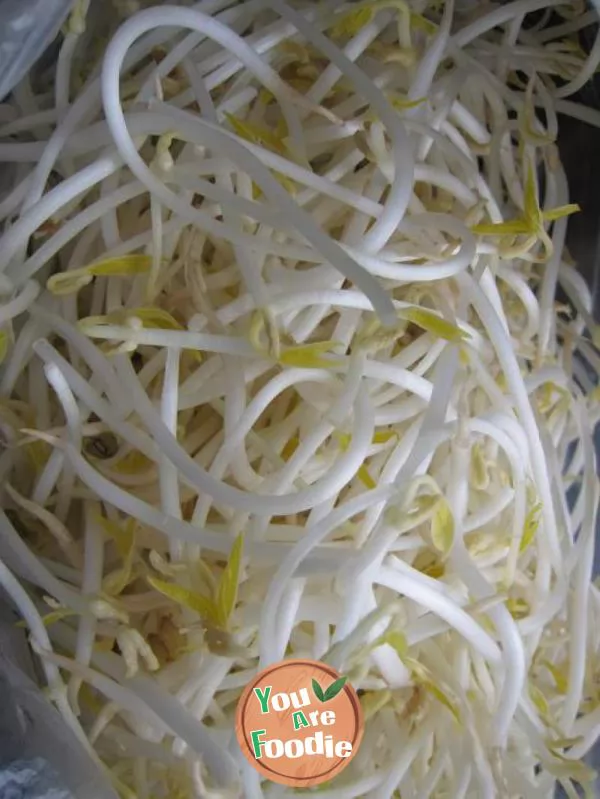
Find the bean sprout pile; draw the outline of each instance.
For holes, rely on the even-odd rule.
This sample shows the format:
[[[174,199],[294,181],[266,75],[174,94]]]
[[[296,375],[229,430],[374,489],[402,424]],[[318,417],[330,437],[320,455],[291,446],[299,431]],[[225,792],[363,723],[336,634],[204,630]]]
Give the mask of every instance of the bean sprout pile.
[[[49,697],[122,799],[281,797],[295,792],[262,780],[240,754],[234,735],[235,705],[248,681],[265,666],[288,657],[321,659],[345,674],[359,693],[366,722],[364,741],[348,769],[316,792],[328,799],[415,797],[552,797],[558,784],[569,798],[591,790],[594,776],[585,759],[600,733],[600,593],[592,580],[598,487],[593,436],[599,416],[600,330],[593,324],[591,295],[564,243],[568,217],[576,211],[556,144],[560,114],[600,127],[600,113],[572,100],[600,65],[600,34],[585,52],[579,37],[597,18],[581,4],[526,0],[500,5],[452,1],[213,0],[169,6],[113,1],[111,24],[95,32],[91,4],[78,0],[70,15],[53,69],[31,74],[0,107],[0,156],[11,185],[0,198],[0,351],[0,482],[0,583],[20,611],[44,673]]]

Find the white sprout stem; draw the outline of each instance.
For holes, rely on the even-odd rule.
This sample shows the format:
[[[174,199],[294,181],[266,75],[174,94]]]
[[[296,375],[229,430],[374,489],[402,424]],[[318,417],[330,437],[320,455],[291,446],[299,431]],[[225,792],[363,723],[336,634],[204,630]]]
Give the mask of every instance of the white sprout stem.
[[[171,434],[177,436],[178,388],[179,382],[180,351],[176,349],[168,349],[161,400],[161,419]],[[177,518],[181,518],[181,511],[177,470],[172,462],[162,453],[159,462],[159,473],[161,497],[161,506],[165,514]],[[175,541],[171,550],[172,558],[176,559],[180,552]]]
[[[488,660],[492,662],[497,662],[502,658],[499,649],[488,634],[461,609],[450,602],[439,593],[413,579],[406,574],[400,576],[387,567],[381,567],[375,575],[376,582],[394,589],[399,593],[409,597],[447,621],[450,626],[454,628],[478,651]]]
[[[116,157],[108,157],[99,160],[69,178],[46,195],[40,202],[33,206],[8,230],[3,238],[3,251],[0,260],[0,271],[7,271],[9,277],[16,272],[21,276],[19,272],[21,264],[16,263],[11,267],[7,268],[11,260],[16,253],[24,239],[28,239],[40,225],[66,204],[86,192],[103,179],[113,173],[120,164],[120,160]]]
[[[104,556],[104,549],[101,531],[99,530],[96,516],[100,514],[100,507],[90,503],[85,505],[84,562],[81,589],[82,594],[90,598],[99,593],[101,588]],[[90,665],[96,633],[96,619],[91,613],[81,617],[78,626],[75,654],[78,663],[86,666]],[[81,677],[74,674],[69,682],[68,689],[69,701],[75,713],[79,713],[78,693],[82,683]]]
[[[235,41],[235,36],[217,21],[186,9],[173,7],[168,9],[150,9],[144,16],[140,14],[122,27],[109,46],[104,60],[102,80],[103,98],[107,121],[116,144],[133,173],[159,197],[167,206],[180,213],[189,215],[188,206],[156,179],[151,174],[142,161],[128,132],[119,99],[119,70],[129,46],[143,33],[155,27],[163,21],[170,25],[177,24],[208,33],[225,46],[237,47],[238,54],[242,55],[249,68],[255,71],[265,85],[275,93],[284,108],[290,106],[281,93],[282,86],[274,75],[242,40]],[[359,285],[371,299],[383,318],[391,322],[392,318],[388,298],[379,286],[349,259],[339,257],[336,249],[306,217],[296,210],[298,227],[310,238],[315,238],[320,248],[337,263],[345,275]],[[262,182],[275,202],[285,207],[295,208],[295,204],[291,203],[287,194],[274,179],[265,175]]]
[[[547,352],[552,332],[552,305],[556,290],[561,259],[567,228],[567,220],[563,218],[558,220],[555,224],[552,238],[553,240],[554,252],[545,269],[539,304],[540,310],[540,322],[539,333],[540,353],[542,357]],[[563,168],[559,168],[557,177],[559,185],[557,204],[566,204],[568,200],[568,190],[566,178]]]
[[[419,726],[417,730],[410,736],[408,742],[404,741],[402,746],[394,760],[393,764],[388,770],[388,774],[382,785],[380,785],[374,793],[375,799],[390,799],[417,755],[419,749],[424,742],[432,733],[436,725],[436,721],[431,713]]]
[[[39,284],[29,280],[24,286],[21,292],[8,302],[1,307],[0,312],[0,324],[4,324],[30,308],[33,303],[36,299],[40,290]]]
[[[597,34],[593,45],[590,51],[585,64],[574,80],[555,90],[556,97],[563,98],[570,96],[580,90],[595,72],[600,62],[600,35]]]
[[[122,23],[109,43],[80,35],[88,0],[79,1],[70,17],[55,66],[22,82],[0,106],[0,156],[8,165],[0,253],[0,469],[7,509],[0,512],[0,561],[27,584],[26,592],[0,568],[0,577],[25,615],[58,707],[76,733],[82,684],[107,698],[98,709],[84,707],[85,730],[120,791],[147,799],[183,790],[187,798],[279,797],[233,746],[234,705],[260,667],[288,657],[322,657],[364,691],[365,736],[351,767],[323,791],[328,797],[550,796],[560,782],[569,798],[586,785],[582,764],[600,729],[592,678],[600,649],[600,593],[592,582],[598,493],[594,447],[600,367],[592,293],[567,250],[567,217],[577,209],[557,148],[565,115],[600,128],[600,112],[569,99],[591,79],[600,61],[596,13],[550,0],[520,0],[480,10],[469,0],[428,7],[419,2],[289,4],[284,0],[203,0],[188,7],[118,3]],[[244,549],[229,617],[211,621],[192,608],[210,598],[221,614],[238,544]],[[35,608],[50,605],[47,630]],[[588,26],[592,34],[583,51],[578,36]]]
[[[32,276],[58,252],[63,247],[96,220],[101,219],[114,208],[143,193],[144,188],[137,180],[117,189],[109,195],[88,206],[84,211],[68,221],[24,263],[18,274],[21,281],[26,276]]]
[[[56,598],[63,605],[80,613],[88,612],[87,604],[80,595],[52,574],[29,549],[13,526],[11,522],[4,512],[0,510],[0,545],[3,559],[7,561],[11,568],[24,579],[42,588],[50,595]]]
[[[306,557],[335,527],[340,525],[362,510],[370,504],[369,500],[384,499],[393,495],[393,489],[386,487],[355,498],[332,512],[315,526],[302,540],[297,543],[280,565],[268,588],[261,615],[261,663],[265,666],[276,660],[276,655],[273,651],[273,644],[275,640],[274,621],[274,609],[278,607],[288,582]]]
[[[508,339],[501,327],[501,323],[494,312],[489,300],[474,283],[465,281],[463,285],[495,344],[497,353],[521,416],[528,440],[532,465],[542,502],[542,511],[544,522],[544,530],[550,549],[549,554],[553,566],[557,569],[561,558],[554,509],[549,481],[538,430],[516,361]]]
[[[367,234],[365,245],[365,250],[370,253],[376,252],[383,247],[396,227],[403,218],[410,195],[410,177],[413,167],[409,143],[404,129],[387,100],[379,90],[367,77],[363,71],[358,68],[326,37],[312,26],[297,12],[280,0],[271,0],[271,4],[282,17],[289,19],[308,40],[314,42],[339,70],[355,82],[359,90],[375,107],[392,138],[395,167],[395,176],[387,203],[386,210]]]
[[[112,700],[125,707],[129,706],[133,703],[142,709],[142,715],[152,715],[160,725],[168,727],[179,737],[186,741],[192,750],[201,756],[218,784],[232,787],[238,782],[237,771],[229,754],[221,749],[213,740],[208,730],[174,699],[161,689],[153,679],[140,675],[130,678],[124,688],[122,684],[124,675],[124,666],[112,657],[105,655],[93,655],[92,665],[97,666],[104,674],[91,668],[81,666],[69,658],[60,658],[61,666],[73,671],[77,670],[85,680],[96,686]],[[70,635],[59,635],[57,629],[57,638],[67,644],[71,644]],[[52,654],[53,659],[61,656]]]
[[[534,12],[539,9],[560,5],[560,0],[516,0],[509,3],[482,16],[470,25],[463,28],[452,38],[452,44],[456,47],[463,47],[486,31],[503,24],[515,17]]]
[[[273,514],[295,513],[304,510],[338,492],[356,472],[364,457],[364,440],[372,428],[371,409],[364,393],[357,406],[355,424],[357,432],[340,464],[340,468],[317,483],[299,492],[281,495],[252,495],[229,486],[213,477],[196,463],[180,446],[165,426],[142,390],[129,362],[119,357],[119,370],[121,377],[135,399],[139,415],[153,432],[154,440],[188,480],[199,489],[211,495],[216,501],[236,508],[261,513],[266,507]]]
[[[35,606],[23,588],[6,566],[0,559],[0,584],[23,617],[30,631],[34,641],[37,645],[51,653],[52,648],[48,634],[43,622]],[[42,667],[45,673],[52,696],[64,720],[95,762],[99,762],[98,757],[90,746],[87,738],[71,709],[67,701],[66,691],[58,667],[50,659],[42,658]]]

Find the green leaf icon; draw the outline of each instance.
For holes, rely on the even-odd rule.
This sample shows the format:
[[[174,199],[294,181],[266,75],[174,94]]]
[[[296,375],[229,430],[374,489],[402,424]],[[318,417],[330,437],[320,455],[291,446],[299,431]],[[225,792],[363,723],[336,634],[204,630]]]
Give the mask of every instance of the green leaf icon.
[[[348,678],[344,676],[336,680],[327,688],[325,692],[323,701],[327,701],[332,699],[339,694],[342,690]]]
[[[341,677],[336,680],[324,691],[315,679],[312,680],[312,686],[315,696],[322,702],[326,702],[332,699],[340,693],[344,686],[347,680],[347,677]]]
[[[314,677],[312,680],[312,685],[313,691],[316,697],[322,702],[326,701],[323,691],[321,687]]]

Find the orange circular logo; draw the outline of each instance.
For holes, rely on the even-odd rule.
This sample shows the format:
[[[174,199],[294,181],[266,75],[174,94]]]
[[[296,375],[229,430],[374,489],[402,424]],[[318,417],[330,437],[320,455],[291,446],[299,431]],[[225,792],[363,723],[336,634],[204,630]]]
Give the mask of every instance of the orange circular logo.
[[[236,722],[236,733],[242,751],[251,764],[265,777],[275,782],[294,787],[311,787],[330,780],[345,768],[356,753],[363,734],[362,710],[356,692],[346,679],[328,665],[313,660],[287,660],[273,665],[259,673],[244,691],[237,707]]]

